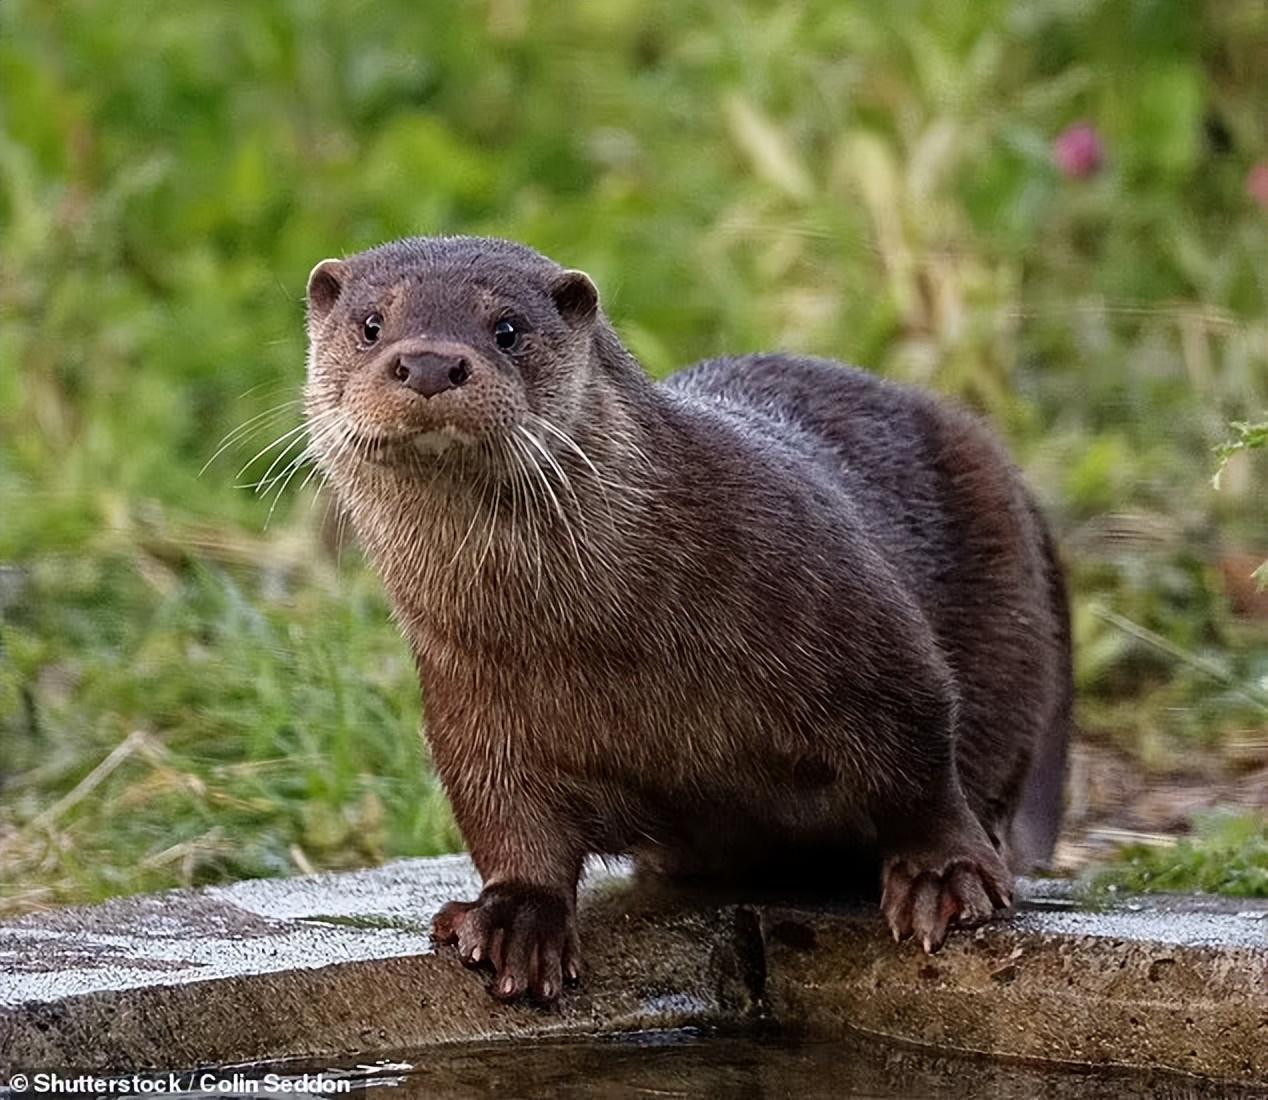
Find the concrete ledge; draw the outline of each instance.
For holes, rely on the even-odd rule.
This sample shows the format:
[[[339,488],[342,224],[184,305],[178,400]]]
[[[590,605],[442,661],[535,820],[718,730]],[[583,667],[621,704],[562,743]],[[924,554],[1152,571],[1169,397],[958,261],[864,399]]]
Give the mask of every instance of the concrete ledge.
[[[165,1069],[295,1058],[345,1060],[436,1044],[546,1035],[579,1036],[690,1026],[735,1028],[762,1020],[786,1031],[824,1037],[866,1032],[943,1048],[1086,1064],[1160,1067],[1240,1082],[1268,1082],[1268,905],[1193,899],[1128,902],[1104,914],[1079,911],[1061,890],[1033,883],[1018,919],[957,937],[933,960],[888,939],[873,908],[730,901],[643,891],[623,876],[596,872],[588,881],[581,915],[589,976],[556,1013],[499,1005],[486,995],[482,980],[428,942],[427,921],[443,900],[476,894],[476,881],[464,857],[399,862],[373,871],[259,882],[116,901],[90,908],[59,910],[0,925],[0,1077],[16,1068]]]
[[[298,1057],[344,1058],[438,1043],[549,1035],[605,1034],[633,1030],[730,1023],[755,1008],[735,947],[734,908],[696,907],[651,916],[607,876],[597,875],[586,901],[587,980],[558,1013],[501,1005],[488,996],[480,977],[463,969],[453,954],[432,948],[427,931],[431,915],[446,900],[478,894],[478,882],[465,856],[397,863],[372,871],[268,881],[114,901],[90,908],[61,910],[0,925],[0,1075],[20,1066],[120,1070],[248,1062]]]
[[[1052,899],[1032,898],[1017,919],[953,938],[933,959],[893,947],[864,915],[769,907],[761,912],[767,974],[763,998],[770,1014],[784,1024],[821,1037],[864,1031],[942,1049],[1088,1065],[1167,1069],[1232,1081],[1268,1084],[1268,910],[1261,905],[1227,906],[1212,902],[1134,900],[1124,907],[1101,913],[1052,910]]]

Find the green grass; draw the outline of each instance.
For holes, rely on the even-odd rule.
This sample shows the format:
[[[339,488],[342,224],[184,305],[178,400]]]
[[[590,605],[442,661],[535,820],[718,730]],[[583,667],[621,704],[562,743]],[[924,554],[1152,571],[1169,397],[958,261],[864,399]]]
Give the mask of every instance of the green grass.
[[[25,580],[27,590],[5,626],[6,663],[33,699],[24,723],[9,733],[7,759],[20,778],[6,814],[23,825],[10,838],[5,892],[28,901],[100,896],[170,884],[283,873],[299,867],[358,865],[392,853],[449,851],[460,844],[437,783],[428,778],[418,737],[418,693],[411,660],[387,623],[383,597],[363,570],[336,580],[284,563],[265,584],[220,566],[192,562],[177,574],[160,560],[105,554],[89,560],[42,560]]]
[[[1246,191],[1249,167],[1266,158],[1262,91],[1268,82],[1268,9],[1256,2],[946,3],[462,0],[447,4],[229,1],[215,5],[8,0],[0,12],[0,908],[452,849],[458,841],[418,740],[417,685],[376,583],[353,552],[333,563],[311,486],[273,502],[237,485],[263,477],[279,448],[247,461],[298,419],[305,275],[317,260],[411,233],[474,232],[516,237],[593,273],[628,343],[658,375],[706,354],[778,347],[832,355],[960,397],[1000,424],[1065,538],[1074,568],[1082,728],[1154,768],[1223,755],[1268,733],[1268,636],[1230,613],[1223,555],[1268,546],[1264,452],[1234,454],[1216,492],[1209,483],[1230,422],[1258,423],[1268,405],[1268,215]],[[1093,179],[1066,180],[1051,162],[1052,139],[1078,119],[1092,120],[1106,143],[1105,169]],[[224,434],[274,408],[205,471]]]
[[[1111,888],[1122,891],[1203,892],[1243,896],[1268,897],[1268,823],[1261,814],[1229,815],[1212,816],[1200,822],[1195,836],[1171,846],[1130,845],[1123,850],[1120,864],[1102,872],[1095,879],[1095,890],[1102,893]]]

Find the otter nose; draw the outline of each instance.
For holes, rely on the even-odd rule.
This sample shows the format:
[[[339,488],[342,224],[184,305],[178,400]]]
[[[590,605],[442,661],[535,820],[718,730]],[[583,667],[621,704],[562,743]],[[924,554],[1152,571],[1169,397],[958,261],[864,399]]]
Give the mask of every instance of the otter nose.
[[[468,361],[463,357],[424,352],[399,355],[391,366],[392,375],[397,381],[426,398],[430,398],[447,390],[459,387],[466,383],[471,375]]]

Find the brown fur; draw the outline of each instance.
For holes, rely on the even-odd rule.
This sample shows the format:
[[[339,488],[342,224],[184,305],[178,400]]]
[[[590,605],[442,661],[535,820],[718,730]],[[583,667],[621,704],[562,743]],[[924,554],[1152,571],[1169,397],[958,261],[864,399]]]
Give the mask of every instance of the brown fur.
[[[1047,856],[1058,824],[1070,691],[1069,634],[1061,576],[1044,525],[1002,448],[979,422],[929,396],[827,361],[773,355],[710,361],[655,385],[619,343],[587,278],[511,242],[444,237],[403,241],[316,268],[310,282],[308,409],[314,449],[378,567],[419,667],[432,755],[486,888],[480,899],[446,906],[435,927],[469,962],[493,965],[498,995],[552,997],[579,965],[572,915],[578,871],[586,854],[634,852],[648,865],[681,875],[759,876],[771,868],[804,868],[821,882],[844,881],[854,866],[883,866],[885,914],[897,938],[913,933],[932,951],[953,923],[972,924],[1010,902],[1009,858],[1017,865]],[[471,380],[428,399],[402,385],[392,366],[404,353],[461,357]],[[510,316],[523,336],[511,352],[497,347],[492,326]],[[358,339],[366,315],[383,317],[377,344]]]

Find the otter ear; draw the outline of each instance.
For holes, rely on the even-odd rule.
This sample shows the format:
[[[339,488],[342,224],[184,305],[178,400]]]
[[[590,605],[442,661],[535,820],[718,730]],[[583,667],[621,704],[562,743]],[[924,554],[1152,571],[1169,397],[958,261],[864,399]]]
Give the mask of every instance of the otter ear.
[[[328,258],[317,264],[310,273],[307,285],[307,294],[310,320],[321,321],[330,313],[342,289],[343,263],[339,259]]]
[[[591,319],[596,313],[598,306],[598,290],[588,275],[578,270],[566,270],[558,277],[551,288],[552,297],[562,317],[571,324],[577,324]]]

